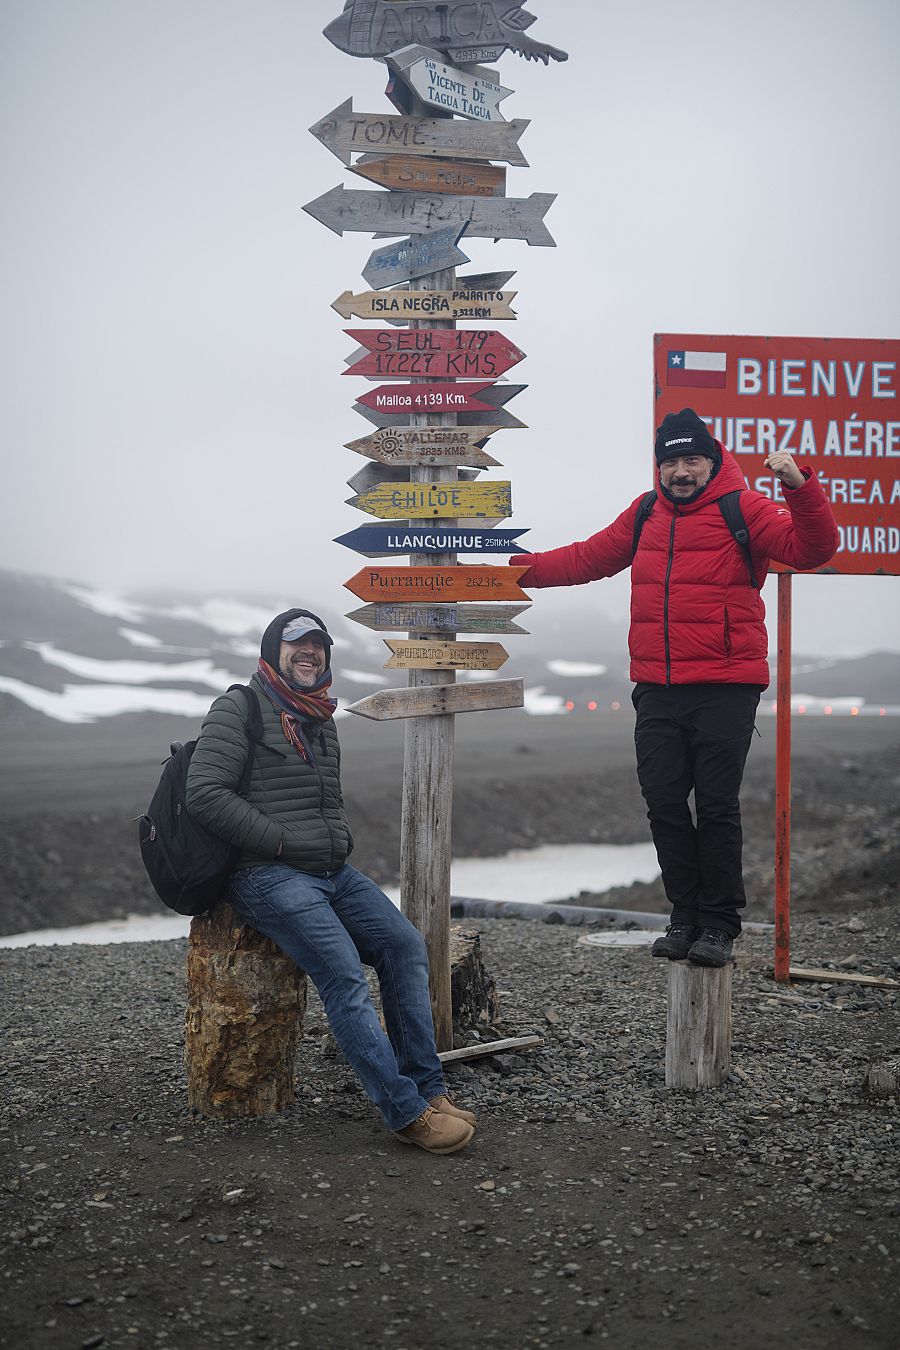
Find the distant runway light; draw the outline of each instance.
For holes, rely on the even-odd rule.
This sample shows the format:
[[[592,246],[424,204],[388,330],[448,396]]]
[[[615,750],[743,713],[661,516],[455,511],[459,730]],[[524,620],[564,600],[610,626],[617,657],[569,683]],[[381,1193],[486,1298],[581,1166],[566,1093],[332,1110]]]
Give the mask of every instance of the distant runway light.
[[[860,709],[855,706],[851,708],[851,716],[859,716]]]
[[[570,700],[565,703],[565,711],[570,712],[574,710],[575,706],[574,702]]]
[[[826,716],[832,714],[833,710],[831,705],[827,705],[823,708],[823,712]]]
[[[619,711],[621,708],[621,704],[618,700],[611,702],[611,710],[615,711]]]
[[[587,705],[588,711],[596,711],[598,704],[594,701],[590,701]]]
[[[804,714],[807,710],[806,705],[799,705],[796,711],[800,714]]]

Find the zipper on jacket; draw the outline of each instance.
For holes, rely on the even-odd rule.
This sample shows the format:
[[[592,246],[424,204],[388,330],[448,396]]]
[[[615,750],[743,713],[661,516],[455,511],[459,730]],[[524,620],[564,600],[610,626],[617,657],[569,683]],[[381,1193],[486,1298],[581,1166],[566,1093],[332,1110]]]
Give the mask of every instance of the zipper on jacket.
[[[328,831],[330,844],[330,862],[329,871],[334,871],[335,853],[335,839],[332,827],[325,810],[325,789],[324,780],[317,760],[313,760],[319,782],[320,790],[320,813]]]
[[[666,686],[671,685],[671,662],[669,628],[669,585],[674,555],[675,522],[678,516],[677,508],[674,508],[670,531],[668,555],[664,587],[664,637]]]

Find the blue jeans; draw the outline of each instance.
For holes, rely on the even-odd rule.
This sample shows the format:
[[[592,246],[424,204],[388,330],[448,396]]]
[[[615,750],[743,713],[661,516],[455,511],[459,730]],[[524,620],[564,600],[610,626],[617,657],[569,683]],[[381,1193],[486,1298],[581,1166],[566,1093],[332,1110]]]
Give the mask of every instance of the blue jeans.
[[[233,873],[228,901],[245,921],[276,943],[313,980],[338,1045],[391,1130],[402,1130],[424,1112],[430,1099],[444,1092],[443,1072],[436,1051],[429,994],[427,953],[422,936],[370,879],[348,864],[328,876],[311,875],[281,863],[243,868]],[[387,1035],[383,1029],[371,1000],[361,961],[377,970]]]

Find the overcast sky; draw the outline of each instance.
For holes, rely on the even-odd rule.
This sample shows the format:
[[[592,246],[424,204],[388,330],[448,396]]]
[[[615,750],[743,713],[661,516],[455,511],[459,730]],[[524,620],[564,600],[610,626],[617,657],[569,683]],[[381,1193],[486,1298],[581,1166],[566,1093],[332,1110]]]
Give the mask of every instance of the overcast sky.
[[[360,561],[331,539],[368,519],[344,504],[347,478],[367,463],[341,446],[371,429],[350,408],[364,383],[339,377],[352,345],[330,303],[344,289],[360,290],[371,236],[331,234],[299,207],[340,182],[363,188],[306,129],[350,95],[359,111],[388,111],[383,65],[341,54],[320,33],[344,0],[3,0],[0,40],[0,179],[3,185],[1,412],[5,470],[0,505],[0,565],[125,589],[179,586],[219,594],[296,587],[299,602],[344,609],[356,603],[341,586]],[[514,519],[537,549],[594,533],[647,487],[652,429],[652,336],[655,331],[899,338],[900,285],[897,255],[900,9],[895,0],[760,0],[751,7],[708,0],[611,6],[591,0],[534,0],[532,35],[570,51],[570,62],[546,68],[507,53],[500,63],[505,116],[534,119],[521,143],[532,167],[509,170],[509,195],[558,192],[547,221],[559,247],[533,249],[518,241],[467,241],[474,270],[517,268],[519,322],[502,327],[529,356],[509,377],[531,385],[511,406],[531,429],[496,435],[490,447],[513,482]],[[795,583],[796,649],[846,654],[900,644],[899,579],[809,577]],[[622,613],[628,578],[594,585],[589,598],[604,614]],[[541,606],[564,603],[559,591],[539,596]]]

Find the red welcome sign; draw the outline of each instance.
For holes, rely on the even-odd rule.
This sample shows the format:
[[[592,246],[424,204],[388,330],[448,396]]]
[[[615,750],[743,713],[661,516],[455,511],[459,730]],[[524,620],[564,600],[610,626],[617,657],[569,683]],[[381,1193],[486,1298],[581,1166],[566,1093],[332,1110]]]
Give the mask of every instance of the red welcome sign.
[[[839,551],[822,572],[848,574],[900,574],[900,341],[679,334],[658,334],[654,336],[655,426],[668,413],[690,405],[707,422],[713,435],[734,454],[750,487],[777,501],[783,499],[781,484],[763,463],[768,454],[781,448],[815,469],[833,508],[840,532]]]

